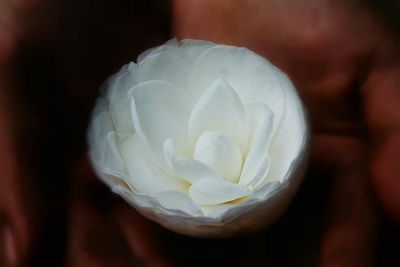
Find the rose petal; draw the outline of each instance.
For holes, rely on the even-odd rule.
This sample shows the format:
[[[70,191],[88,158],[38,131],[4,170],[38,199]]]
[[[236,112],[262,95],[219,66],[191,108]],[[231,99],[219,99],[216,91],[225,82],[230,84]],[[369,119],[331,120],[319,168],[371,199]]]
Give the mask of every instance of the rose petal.
[[[210,48],[203,52],[195,64],[188,80],[187,88],[190,88],[190,92],[196,100],[199,97],[207,86],[217,79],[222,78],[235,90],[244,104],[255,102],[263,102],[267,104],[275,114],[274,129],[279,123],[281,114],[284,107],[284,99],[280,82],[276,74],[276,69],[269,61],[247,49],[228,46],[217,45]]]
[[[128,174],[127,182],[140,193],[147,194],[151,194],[171,190],[183,192],[186,188],[186,185],[179,180],[170,176],[156,165],[149,152],[143,145],[137,135],[135,133],[125,141],[120,147],[121,155],[124,161],[125,166],[129,175]]]
[[[201,211],[197,206],[189,197],[186,193],[177,192],[175,191],[163,191],[165,192],[160,192],[153,195],[153,197],[157,199],[161,206],[162,206],[167,209],[172,210],[180,210],[184,212],[193,216],[203,215]]]
[[[96,101],[95,106],[92,112],[91,117],[92,115],[92,120],[99,114],[106,111],[107,112],[109,112],[109,101],[107,97],[105,96],[100,96]],[[112,121],[111,122],[112,124]]]
[[[180,89],[167,82],[154,80],[141,83],[131,89],[128,94],[132,96],[131,110],[134,127],[140,136],[147,142],[151,149],[159,160],[163,161],[163,143],[168,138],[172,138],[177,147],[178,154],[187,154],[189,149],[188,147],[187,127],[188,123],[188,108],[186,104],[186,97]]]
[[[223,180],[219,180],[212,178],[208,177],[200,180],[193,184],[189,189],[189,194],[193,200],[200,204],[205,205],[212,205],[219,204],[234,200],[243,197],[250,195],[252,191],[248,188],[242,185],[238,184],[231,183]]]
[[[239,182],[241,184],[247,185],[260,173],[260,169],[262,166],[269,165],[267,157],[268,157],[268,152],[271,139],[274,115],[268,105],[261,103],[254,103],[246,106],[249,120],[249,137],[248,144],[249,150],[247,154],[247,157],[244,163],[243,168]]]
[[[108,111],[108,102],[103,96],[97,100],[95,109],[93,110],[92,120],[88,134],[88,141],[91,148],[90,157],[95,167],[95,172],[105,183],[111,187],[118,185],[125,186],[126,172],[123,165],[120,160],[121,160],[117,147],[116,137],[112,120]]]
[[[297,167],[292,163],[299,157],[304,157],[304,153],[302,151],[307,143],[308,139],[307,131],[308,132],[304,109],[293,85],[284,73],[276,69],[276,74],[282,84],[283,92],[285,95],[286,102],[283,114],[282,122],[277,130],[277,134],[275,135],[270,147],[270,154],[273,159],[285,159],[283,160],[276,160],[271,166],[268,176],[268,181],[281,181],[286,177],[290,177],[289,173],[293,171],[293,167]]]
[[[124,165],[117,146],[116,136],[115,132],[110,132],[107,137],[107,139],[104,154],[103,159],[101,163],[102,171],[106,173],[111,174],[118,177],[125,178],[127,177],[125,167]]]
[[[271,160],[269,155],[268,155],[262,160],[261,165],[258,170],[257,173],[248,185],[253,191],[259,189],[260,185],[264,184],[264,182],[268,176],[268,173],[271,166]]]
[[[187,40],[179,41],[175,39],[172,39],[162,46],[146,51],[138,57],[138,64],[139,68],[135,73],[135,78],[139,82],[150,80],[163,80],[171,83],[175,85],[180,86],[184,83],[199,56],[206,50],[215,44],[205,41],[193,42],[193,40]]]
[[[114,131],[113,123],[108,111],[102,111],[105,103],[101,98],[93,113],[92,124],[91,122],[89,133],[88,140],[91,147],[92,148],[91,153],[92,157],[98,164],[102,162],[104,157],[104,153],[107,142],[107,137],[110,132]]]
[[[201,134],[207,131],[226,134],[234,138],[234,139],[243,149],[246,131],[246,121],[244,108],[236,92],[222,79],[218,79],[212,83],[208,90],[203,94],[194,107],[191,113],[189,121],[189,134],[191,142],[195,142]]]
[[[108,95],[110,102],[110,111],[114,124],[117,134],[118,139],[122,142],[134,132],[130,109],[130,105],[131,99],[127,95],[128,91],[132,86],[135,82],[132,74],[137,68],[136,64],[130,63],[129,65],[125,65],[120,71],[117,76],[114,76],[109,79],[107,87],[109,88]]]
[[[238,144],[228,135],[206,131],[202,134],[197,141],[193,155],[193,158],[205,164],[210,167],[221,177],[231,182],[236,183],[239,179],[243,163],[242,153]]]
[[[210,167],[199,161],[187,158],[177,156],[175,146],[172,139],[167,139],[164,143],[164,154],[167,162],[172,169],[182,178],[186,181],[192,184],[201,179],[207,177],[212,177],[218,179],[220,179],[214,171]]]

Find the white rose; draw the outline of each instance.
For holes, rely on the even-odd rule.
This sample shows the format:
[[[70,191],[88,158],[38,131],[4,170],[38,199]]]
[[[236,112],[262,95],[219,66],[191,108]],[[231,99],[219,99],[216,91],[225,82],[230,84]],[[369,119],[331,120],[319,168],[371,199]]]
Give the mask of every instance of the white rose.
[[[273,222],[283,212],[300,184],[308,140],[308,133],[303,106],[292,84],[286,75],[262,57],[246,49],[196,40],[173,40],[139,55],[138,64],[132,63],[125,66],[106,83],[103,94],[97,101],[89,131],[90,156],[98,176],[118,194],[145,216],[174,231],[192,236],[211,237],[224,237],[239,233],[252,232]]]

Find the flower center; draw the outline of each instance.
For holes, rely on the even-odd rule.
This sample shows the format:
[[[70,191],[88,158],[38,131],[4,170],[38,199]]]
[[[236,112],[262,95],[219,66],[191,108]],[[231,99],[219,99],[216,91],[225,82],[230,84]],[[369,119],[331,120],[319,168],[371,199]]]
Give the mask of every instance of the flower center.
[[[200,135],[199,139],[197,140],[193,156],[194,159],[202,162],[212,168],[215,172],[226,180],[236,183],[240,176],[243,160],[239,145],[229,135],[207,131]]]

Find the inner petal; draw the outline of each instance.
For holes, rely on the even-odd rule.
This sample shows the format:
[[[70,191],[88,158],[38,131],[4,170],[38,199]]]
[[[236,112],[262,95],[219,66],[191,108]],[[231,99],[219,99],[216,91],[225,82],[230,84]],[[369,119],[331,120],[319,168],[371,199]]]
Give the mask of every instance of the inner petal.
[[[193,156],[194,159],[204,163],[213,169],[218,175],[231,182],[237,183],[240,176],[243,162],[242,154],[239,145],[229,135],[207,131],[202,134],[197,141]]]
[[[185,183],[173,177],[157,166],[156,161],[152,158],[151,153],[148,148],[144,146],[141,140],[136,134],[134,134],[126,140],[120,147],[121,157],[123,160],[128,173],[127,182],[135,188],[137,192],[145,194],[151,194],[166,191],[175,191],[184,192],[186,187]]]
[[[246,114],[242,102],[237,94],[226,81],[219,79],[212,83],[209,88],[199,99],[192,110],[189,121],[189,133],[190,139],[193,143],[198,139],[200,135],[206,131],[210,131],[222,133],[232,136],[239,145],[244,148],[245,137],[247,128],[246,125]]]
[[[191,88],[190,93],[195,95],[195,97],[199,96],[208,85],[219,78],[225,80],[236,92],[239,96],[243,104],[247,104],[260,101],[266,103],[271,109],[275,115],[274,126],[274,130],[279,124],[280,120],[284,108],[285,94],[282,89],[282,82],[279,76],[283,75],[277,69],[264,58],[244,48],[241,48],[217,45],[206,50],[198,59],[188,79],[188,83],[185,88]]]
[[[185,154],[188,149],[187,127],[188,119],[188,108],[186,104],[186,95],[177,87],[165,81],[152,80],[135,85],[127,94],[132,97],[131,106],[132,119],[134,127],[139,136],[146,141],[157,158],[162,163],[164,159],[163,154],[163,143],[168,138],[172,138],[176,145],[177,151],[181,154]]]
[[[249,130],[248,151],[239,182],[241,184],[248,185],[255,177],[259,177],[255,180],[263,182],[262,181],[265,177],[270,165],[268,153],[271,140],[274,117],[274,115],[267,105],[262,103],[254,103],[246,106],[248,111],[250,120],[249,124],[250,128]],[[265,173],[264,177],[260,177],[261,173]]]
[[[166,160],[169,165],[174,171],[178,176],[182,178],[189,183],[192,184],[201,179],[205,177],[212,177],[216,179],[220,179],[216,174],[210,167],[203,163],[199,161],[193,159],[177,156],[174,141],[170,138],[164,142],[164,155]]]
[[[198,181],[192,185],[189,189],[189,194],[192,199],[196,202],[200,204],[207,205],[215,205],[227,202],[241,198],[249,195],[253,192],[250,189],[243,185],[239,184],[234,184],[223,180],[219,180],[212,178],[207,177]]]

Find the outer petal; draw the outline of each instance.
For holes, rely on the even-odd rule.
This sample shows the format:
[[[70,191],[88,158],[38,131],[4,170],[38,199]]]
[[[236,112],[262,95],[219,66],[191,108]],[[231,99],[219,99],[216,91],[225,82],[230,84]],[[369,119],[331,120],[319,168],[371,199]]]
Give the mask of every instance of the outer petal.
[[[269,147],[271,140],[274,115],[267,105],[262,103],[254,103],[246,106],[248,112],[249,124],[249,134],[248,145],[249,149],[247,155],[243,168],[239,182],[241,184],[248,185],[257,175],[261,175],[261,173],[265,173],[265,169],[269,167],[270,164],[268,154]],[[264,171],[259,170],[263,167]],[[260,180],[262,177],[258,177]]]
[[[216,45],[210,42],[204,41],[185,40],[181,41],[173,39],[162,45],[145,52],[138,57],[138,64],[139,68],[135,74],[135,78],[139,82],[150,80],[163,80],[171,83],[175,85],[180,86],[185,83],[189,73],[198,57],[207,49]]]
[[[194,203],[193,202],[186,193],[184,193],[173,191],[164,191],[153,195],[156,200],[160,203],[160,205],[167,209],[172,210],[179,210],[191,215],[192,216],[196,216],[202,215],[202,213],[198,206]]]
[[[92,120],[88,134],[88,141],[91,148],[90,157],[95,167],[95,171],[102,180],[112,188],[117,185],[127,188],[125,181],[127,176],[126,171],[121,158],[117,147],[117,143],[112,120],[108,111],[108,101],[103,97],[98,99],[92,116]]]
[[[107,173],[119,177],[126,178],[126,170],[122,159],[119,152],[115,132],[110,132],[107,136],[106,144],[102,163],[101,162],[102,168],[102,170]]]
[[[186,190],[187,186],[178,179],[170,176],[157,166],[146,147],[144,147],[141,141],[136,134],[134,134],[121,144],[121,154],[125,164],[128,174],[127,182],[136,190],[134,191],[144,194],[152,194],[165,191],[170,191],[170,190],[182,192]]]
[[[282,85],[283,91],[286,96],[285,113],[284,111],[282,122],[277,130],[270,147],[270,154],[272,159],[276,159],[269,170],[267,181],[282,181],[289,178],[298,166],[293,163],[300,158],[305,157],[305,152],[308,142],[308,131],[304,108],[301,104],[300,98],[299,98],[293,85],[284,73],[276,69],[276,71]]]
[[[223,180],[219,180],[212,178],[207,177],[200,180],[193,184],[189,189],[189,194],[193,200],[200,204],[207,205],[212,205],[224,203],[230,201],[250,195],[252,191],[243,185],[231,183]]]
[[[91,148],[91,152],[96,160],[97,161],[101,161],[103,154],[107,136],[110,132],[114,131],[114,128],[111,116],[107,109],[108,107],[108,101],[104,98],[99,98],[96,102],[96,106],[92,113],[92,120],[90,124],[88,135],[88,140]]]
[[[172,138],[177,146],[178,153],[186,155],[189,149],[188,146],[187,128],[188,122],[188,108],[186,104],[186,98],[183,92],[178,88],[164,81],[159,81],[154,80],[141,83],[132,88],[129,93],[132,97],[132,116],[135,129],[148,144],[159,160],[163,161],[163,143],[168,138]]]
[[[128,91],[136,82],[133,77],[133,73],[135,72],[137,67],[135,63],[131,63],[124,66],[118,73],[118,74],[111,77],[106,84],[108,88],[109,107],[111,116],[112,117],[117,134],[117,136],[120,141],[124,141],[128,137],[134,132],[130,109],[130,103],[131,99],[127,95]]]
[[[190,116],[189,125],[189,135],[192,142],[196,141],[202,133],[208,131],[226,134],[234,138],[243,148],[244,146],[246,130],[246,121],[244,108],[236,92],[223,80],[217,79],[201,97],[194,107]]]
[[[98,163],[103,162],[105,149],[107,142],[107,138],[108,134],[115,130],[114,129],[111,117],[109,113],[102,108],[108,103],[103,100],[105,99],[98,99],[96,108],[94,111],[92,116],[92,120],[89,131],[88,140],[91,147],[91,154],[93,159]]]

